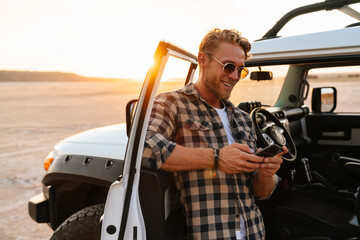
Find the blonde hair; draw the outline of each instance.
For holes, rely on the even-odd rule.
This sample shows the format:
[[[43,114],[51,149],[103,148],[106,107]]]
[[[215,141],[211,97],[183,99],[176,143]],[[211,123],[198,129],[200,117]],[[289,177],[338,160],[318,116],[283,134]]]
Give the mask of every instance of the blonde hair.
[[[223,41],[230,43],[232,43],[239,46],[244,50],[245,54],[245,59],[248,59],[250,56],[249,52],[251,48],[251,45],[249,41],[245,38],[241,36],[242,34],[236,30],[234,29],[224,29],[222,30],[218,28],[214,28],[208,32],[204,37],[201,42],[199,46],[199,52],[202,52],[210,54],[214,52],[218,46],[219,43]]]

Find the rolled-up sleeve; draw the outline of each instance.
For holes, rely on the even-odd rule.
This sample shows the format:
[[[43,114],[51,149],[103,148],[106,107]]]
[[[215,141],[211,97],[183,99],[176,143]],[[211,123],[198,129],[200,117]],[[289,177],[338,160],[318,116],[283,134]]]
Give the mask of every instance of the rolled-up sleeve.
[[[275,178],[275,183],[273,188],[271,192],[265,197],[257,197],[257,196],[253,194],[254,198],[257,200],[261,201],[269,199],[273,194],[278,186],[279,183],[281,179],[278,175],[275,174],[274,176]],[[250,189],[252,189],[251,187]],[[253,178],[252,179],[253,181]]]
[[[143,158],[142,164],[143,166],[155,169],[159,169],[166,160],[170,155],[177,144],[171,140],[175,137],[176,127],[174,116],[174,110],[176,110],[175,106],[172,107],[169,99],[162,97],[158,97],[154,103],[149,123],[148,130],[146,135]]]

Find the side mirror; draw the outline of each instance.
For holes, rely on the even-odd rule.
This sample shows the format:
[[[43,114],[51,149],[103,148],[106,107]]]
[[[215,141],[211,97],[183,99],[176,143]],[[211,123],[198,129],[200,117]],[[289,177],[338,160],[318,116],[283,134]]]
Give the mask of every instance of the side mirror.
[[[126,106],[126,124],[127,136],[130,137],[130,135],[132,124],[133,117],[136,107],[136,105],[138,101],[138,99],[133,99],[128,102]]]
[[[272,80],[273,78],[273,73],[270,71],[253,71],[252,73],[251,71],[250,78],[252,80],[262,81],[267,80]]]
[[[323,87],[319,88],[313,88],[312,93],[312,111],[316,113],[325,112],[332,112],[335,110],[337,102],[337,93],[336,88],[332,87]]]

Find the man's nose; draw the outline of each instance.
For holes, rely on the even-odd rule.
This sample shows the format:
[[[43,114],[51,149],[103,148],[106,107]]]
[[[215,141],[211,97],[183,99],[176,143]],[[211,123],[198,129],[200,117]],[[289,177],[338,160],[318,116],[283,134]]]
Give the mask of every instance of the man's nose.
[[[228,76],[234,79],[235,80],[239,80],[240,78],[239,74],[238,73],[237,69],[235,70]]]

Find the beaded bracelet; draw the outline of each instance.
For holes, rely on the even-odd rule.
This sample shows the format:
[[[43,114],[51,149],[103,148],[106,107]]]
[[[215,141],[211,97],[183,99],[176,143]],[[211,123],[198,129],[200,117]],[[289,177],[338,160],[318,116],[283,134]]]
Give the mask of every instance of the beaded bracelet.
[[[214,149],[214,168],[218,169],[216,168],[218,168],[219,158],[220,149]]]

